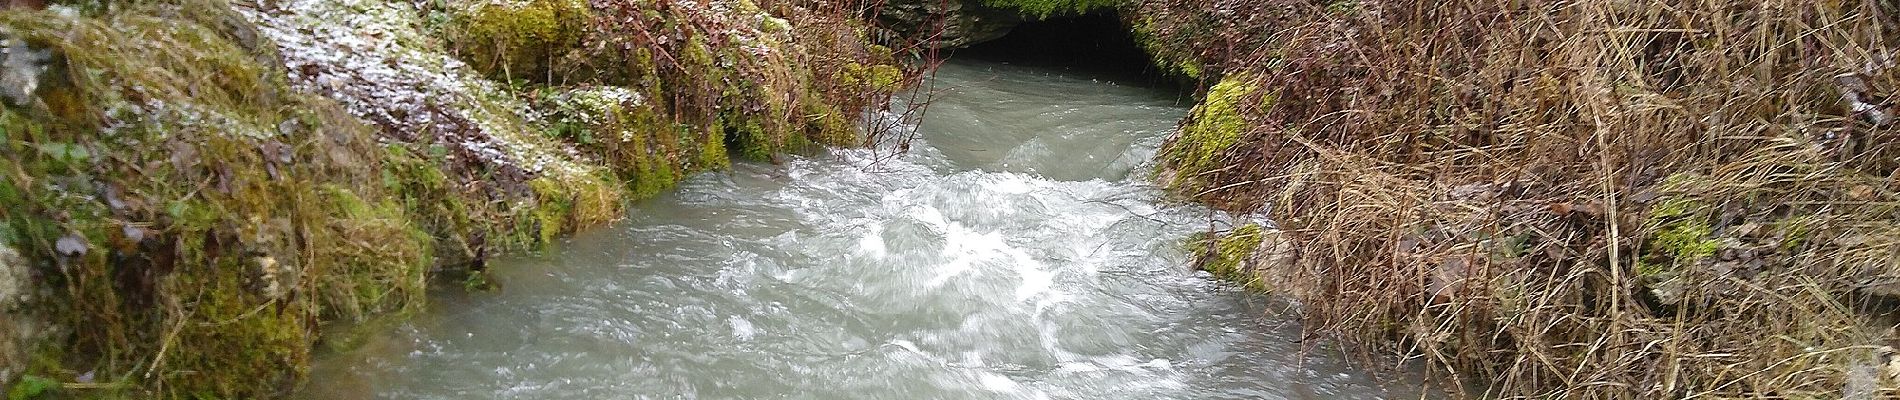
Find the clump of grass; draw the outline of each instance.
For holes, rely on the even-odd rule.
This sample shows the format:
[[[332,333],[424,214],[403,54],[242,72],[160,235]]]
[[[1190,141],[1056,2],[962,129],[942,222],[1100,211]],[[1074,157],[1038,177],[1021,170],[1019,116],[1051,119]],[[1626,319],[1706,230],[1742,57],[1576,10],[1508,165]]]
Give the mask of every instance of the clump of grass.
[[[1295,299],[1309,331],[1355,344],[1366,353],[1424,361],[1454,390],[1476,389],[1484,396],[1618,398],[1890,396],[1897,393],[1885,363],[1898,336],[1888,321],[1900,262],[1892,252],[1900,225],[1894,185],[1896,124],[1867,99],[1886,95],[1900,78],[1892,60],[1900,11],[1885,3],[1669,3],[1356,2],[1350,9],[1300,1],[1150,0],[1136,5],[1154,42],[1178,43],[1166,53],[1266,91],[1273,105],[1242,112],[1247,125],[1237,145],[1217,150],[1212,163],[1162,160],[1177,173],[1208,163],[1226,168],[1179,193],[1227,210],[1268,212],[1296,251],[1271,288]],[[1191,142],[1197,119],[1190,119],[1175,142]]]

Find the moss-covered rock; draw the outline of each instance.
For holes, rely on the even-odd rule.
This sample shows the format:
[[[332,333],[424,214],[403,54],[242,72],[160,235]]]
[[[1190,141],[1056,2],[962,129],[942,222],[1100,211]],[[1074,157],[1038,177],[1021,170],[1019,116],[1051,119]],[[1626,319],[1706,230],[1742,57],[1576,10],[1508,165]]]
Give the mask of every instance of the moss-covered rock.
[[[480,261],[488,255],[534,248],[552,236],[609,221],[619,216],[617,199],[623,194],[612,171],[592,160],[580,159],[571,144],[537,133],[546,130],[533,104],[507,88],[485,79],[452,57],[439,41],[425,34],[421,14],[380,0],[300,1],[280,2],[277,8],[259,9],[248,14],[281,49],[295,89],[331,98],[343,104],[350,114],[373,123],[381,139],[394,145],[381,153],[392,166],[382,174],[386,187],[402,192],[424,229],[436,237],[438,262],[454,265]],[[585,21],[584,14],[556,13],[561,18]],[[481,6],[529,6],[522,2]],[[577,211],[572,215],[554,215],[554,210]]]
[[[260,398],[277,396],[299,384],[325,321],[378,319],[417,310],[431,269],[480,268],[488,257],[540,247],[566,234],[619,218],[627,200],[655,195],[693,172],[726,167],[730,153],[760,158],[809,146],[856,144],[856,111],[880,103],[916,75],[894,67],[889,50],[865,44],[860,25],[839,14],[778,19],[746,1],[662,8],[648,2],[490,1],[453,11],[445,31],[476,71],[456,59],[415,9],[381,0],[287,0],[237,8],[222,0],[169,0],[93,8],[85,12],[0,10],[0,40],[15,40],[41,59],[9,63],[34,65],[0,112],[0,246],[18,251],[20,263],[0,258],[4,281],[41,288],[29,307],[68,328],[34,352],[0,349],[0,381],[31,375],[39,382],[69,383],[90,372],[88,385],[56,385],[61,395],[145,398]],[[481,76],[521,77],[523,73],[619,86],[500,85]],[[682,39],[663,43],[614,41],[643,29]],[[607,72],[564,72],[558,67],[614,65]],[[0,313],[24,301],[0,299]],[[820,78],[853,76],[851,84]]]
[[[1268,290],[1266,277],[1262,275],[1262,268],[1252,260],[1263,250],[1263,245],[1270,233],[1258,224],[1249,223],[1238,227],[1219,235],[1203,234],[1189,240],[1186,248],[1190,253],[1197,255],[1196,265],[1218,278],[1238,283],[1257,291]]]
[[[489,76],[506,81],[522,79],[546,82],[555,76],[553,69],[558,58],[570,56],[581,46],[593,14],[584,0],[524,0],[520,1],[481,1],[451,11],[453,15],[448,35],[456,52],[478,70]]]
[[[421,277],[429,262],[427,238],[408,221],[389,193],[368,182],[378,164],[370,130],[325,100],[291,90],[280,67],[257,62],[272,57],[267,46],[246,46],[232,23],[244,21],[220,2],[190,1],[179,4],[147,4],[97,19],[45,12],[0,12],[0,23],[24,40],[52,51],[64,64],[39,89],[34,105],[0,110],[0,128],[7,140],[0,153],[14,168],[0,173],[0,221],[59,296],[42,302],[57,323],[77,328],[64,340],[57,368],[31,372],[57,380],[90,370],[139,396],[186,397],[261,397],[294,386],[308,360],[316,321],[324,317],[404,310],[419,305]]]
[[[883,2],[877,14],[882,23],[900,35],[922,43],[924,47],[946,49],[960,48],[1001,38],[1024,20],[1023,12],[1007,8],[991,6],[984,0],[896,0]]]
[[[1240,74],[1226,77],[1208,91],[1204,100],[1194,107],[1176,135],[1172,136],[1158,153],[1163,184],[1179,193],[1192,194],[1205,189],[1206,175],[1220,167],[1228,151],[1239,144],[1244,134],[1253,128],[1244,117],[1244,113],[1270,106],[1271,99],[1251,80],[1249,75]]]
[[[724,147],[740,158],[765,160],[777,153],[801,151],[814,144],[855,145],[858,134],[853,124],[858,109],[879,105],[916,76],[898,65],[888,48],[870,44],[861,22],[809,10],[776,15],[747,0],[729,0],[673,6],[641,1],[606,1],[536,0],[472,5],[461,10],[449,30],[460,55],[493,77],[497,71],[481,66],[497,60],[541,60],[547,76],[529,80],[556,84],[517,92],[561,95],[573,87],[611,87],[640,96],[625,112],[567,109],[621,115],[619,127],[588,127],[627,140],[586,143],[582,146],[610,162],[626,162],[613,169],[632,176],[637,191],[650,192],[686,171],[677,168],[669,174],[645,164],[652,158],[627,152],[634,147],[601,145],[639,141],[649,155],[667,158],[661,163],[721,165],[719,158],[683,156],[672,151],[705,153],[705,148]],[[554,137],[592,141],[594,132],[563,119],[550,128]],[[497,42],[557,38],[538,46],[551,54],[494,55],[494,50],[520,48],[525,44]],[[623,133],[648,132],[639,138]]]
[[[514,136],[457,136],[457,145],[502,143],[489,151],[415,141],[396,118],[366,125],[359,117],[389,117],[364,98],[344,97],[341,105],[326,93],[301,87],[278,61],[277,49],[228,4],[213,0],[185,0],[134,5],[96,16],[12,10],[0,13],[4,34],[54,55],[29,104],[0,109],[0,160],[0,237],[17,246],[37,284],[55,289],[33,306],[61,326],[75,327],[25,374],[61,382],[91,371],[96,382],[74,396],[119,394],[136,398],[268,398],[294,387],[306,370],[320,321],[405,313],[422,305],[424,274],[440,260],[469,260],[551,241],[553,236],[618,218],[623,196],[611,173],[580,167],[581,161]],[[480,113],[513,113],[505,106],[469,102],[461,114],[476,126],[525,123]],[[508,190],[508,175],[522,180],[520,192]],[[348,66],[300,64],[304,70]]]
[[[606,86],[571,90],[549,95],[553,134],[577,145],[584,150],[603,158],[606,163],[613,166],[636,198],[651,197],[668,188],[692,172],[725,167],[728,162],[724,151],[722,132],[703,134],[674,124],[660,115],[647,100],[647,96],[623,87]]]

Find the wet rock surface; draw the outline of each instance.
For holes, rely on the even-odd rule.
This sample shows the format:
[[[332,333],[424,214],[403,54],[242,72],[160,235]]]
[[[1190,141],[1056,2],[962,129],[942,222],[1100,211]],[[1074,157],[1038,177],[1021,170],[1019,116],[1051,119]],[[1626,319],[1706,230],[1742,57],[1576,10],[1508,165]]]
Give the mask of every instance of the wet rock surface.
[[[928,38],[931,48],[960,48],[1000,38],[1025,21],[1017,13],[985,6],[978,0],[894,0],[886,3],[879,11],[879,20],[886,27],[905,37]]]

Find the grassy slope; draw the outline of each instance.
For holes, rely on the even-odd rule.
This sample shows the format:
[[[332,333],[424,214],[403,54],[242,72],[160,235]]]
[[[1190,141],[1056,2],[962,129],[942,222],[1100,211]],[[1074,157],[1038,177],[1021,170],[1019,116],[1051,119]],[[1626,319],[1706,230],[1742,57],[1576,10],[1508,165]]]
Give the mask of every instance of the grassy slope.
[[[562,234],[616,219],[624,202],[658,193],[692,172],[724,167],[729,153],[758,158],[812,144],[850,145],[856,138],[850,111],[874,105],[901,84],[888,52],[861,42],[860,25],[835,10],[716,1],[717,9],[650,10],[645,2],[595,2],[605,8],[541,14],[532,7],[574,7],[578,2],[538,1],[417,12],[376,0],[318,2],[280,9],[245,10],[217,0],[176,0],[127,5],[77,15],[44,11],[0,10],[4,34],[55,54],[33,102],[0,109],[0,244],[19,249],[45,295],[33,307],[63,328],[23,364],[32,377],[15,385],[10,397],[250,398],[275,396],[300,383],[322,322],[406,313],[422,306],[424,280],[432,267],[457,267],[499,254],[536,248]],[[531,37],[572,43],[546,71],[585,65],[592,73],[495,85],[479,75],[510,79],[517,56],[546,60],[550,53],[513,54],[484,37]],[[501,64],[472,63],[472,72],[446,57],[452,49],[468,58],[499,47]],[[622,41],[635,28],[690,39],[666,43]],[[604,24],[640,15],[639,26]]]

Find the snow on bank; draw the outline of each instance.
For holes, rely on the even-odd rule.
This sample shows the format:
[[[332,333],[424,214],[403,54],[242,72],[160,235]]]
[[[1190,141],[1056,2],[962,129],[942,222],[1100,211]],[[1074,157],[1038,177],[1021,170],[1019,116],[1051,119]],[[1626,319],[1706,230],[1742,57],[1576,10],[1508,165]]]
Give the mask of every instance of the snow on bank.
[[[577,151],[536,135],[530,122],[539,118],[527,105],[467,68],[437,41],[421,33],[419,12],[407,3],[376,0],[285,0],[268,9],[239,9],[278,45],[292,85],[298,89],[335,99],[355,115],[381,127],[384,141],[432,144],[448,147],[450,152],[522,180],[546,175],[565,182],[594,174],[596,167],[580,164]]]

